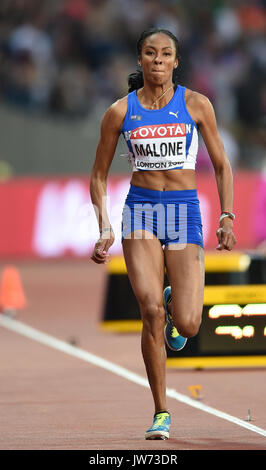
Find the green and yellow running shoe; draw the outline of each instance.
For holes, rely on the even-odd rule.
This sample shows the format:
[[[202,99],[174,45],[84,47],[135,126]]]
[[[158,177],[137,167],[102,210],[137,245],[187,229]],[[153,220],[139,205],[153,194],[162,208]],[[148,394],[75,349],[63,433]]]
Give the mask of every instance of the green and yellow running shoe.
[[[171,421],[171,418],[170,413],[166,412],[159,412],[154,415],[153,426],[147,430],[145,434],[145,439],[148,440],[159,440],[168,439],[169,437],[169,433]]]
[[[165,341],[167,345],[170,349],[174,351],[178,351],[182,349],[185,345],[188,339],[179,334],[173,323],[172,317],[168,309],[168,305],[171,300],[171,287],[169,286],[164,289],[163,293],[164,301],[164,306],[166,318],[166,323],[164,331],[164,335]]]

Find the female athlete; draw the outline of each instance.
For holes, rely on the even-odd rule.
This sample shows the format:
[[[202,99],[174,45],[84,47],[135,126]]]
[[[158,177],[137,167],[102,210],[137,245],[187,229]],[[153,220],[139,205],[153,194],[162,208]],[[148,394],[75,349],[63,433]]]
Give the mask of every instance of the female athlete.
[[[100,237],[96,243],[92,255],[92,260],[97,263],[106,263],[109,257],[108,250],[115,240],[105,203],[107,176],[121,132],[128,146],[133,169],[129,192],[125,202],[122,218],[122,245],[129,279],[138,303],[143,324],[141,339],[141,348],[155,407],[152,426],[145,433],[145,439],[169,439],[171,418],[166,402],[166,353],[165,342],[172,350],[179,350],[184,346],[188,338],[196,335],[200,327],[202,314],[205,272],[201,216],[196,186],[195,169],[198,146],[198,130],[201,133],[214,168],[221,209],[217,230],[218,250],[231,250],[236,242],[233,232],[233,179],[231,167],[218,132],[214,110],[207,97],[178,84],[175,78],[179,60],[179,42],[172,33],[163,29],[150,29],[142,33],[137,44],[139,71],[129,76],[129,94],[108,107],[102,120],[100,136],[90,182],[91,199],[98,217]],[[165,269],[170,284],[163,292]]]

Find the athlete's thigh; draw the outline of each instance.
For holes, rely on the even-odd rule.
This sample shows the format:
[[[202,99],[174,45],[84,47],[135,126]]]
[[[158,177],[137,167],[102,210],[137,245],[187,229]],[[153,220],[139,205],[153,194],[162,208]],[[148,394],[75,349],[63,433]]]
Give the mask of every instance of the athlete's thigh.
[[[177,249],[178,245],[173,244],[166,247],[164,251],[167,274],[171,286],[171,290],[174,309],[177,315],[182,316],[192,315],[197,316],[201,316],[203,301],[205,276],[204,259],[204,251],[201,246],[194,244],[186,244],[183,249]]]
[[[162,292],[164,280],[164,252],[160,242],[156,237],[150,238],[145,238],[144,237],[137,239],[124,239],[122,245],[129,279],[134,293],[139,303],[144,303],[149,300],[152,299],[158,304],[162,303]]]

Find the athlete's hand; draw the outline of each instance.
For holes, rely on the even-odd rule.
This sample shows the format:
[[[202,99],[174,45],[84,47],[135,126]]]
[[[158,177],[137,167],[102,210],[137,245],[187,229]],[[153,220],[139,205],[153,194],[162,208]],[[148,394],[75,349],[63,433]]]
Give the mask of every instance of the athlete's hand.
[[[110,257],[108,253],[108,251],[111,246],[114,242],[115,239],[113,230],[111,228],[107,230],[105,229],[100,235],[100,237],[96,243],[94,249],[92,253],[91,258],[95,263],[100,264],[105,264],[109,261]]]
[[[216,248],[218,250],[222,250],[224,249],[230,251],[232,250],[236,242],[236,240],[235,236],[233,232],[233,222],[229,217],[225,217],[221,222],[219,227],[216,232],[217,238],[218,240],[218,244]]]

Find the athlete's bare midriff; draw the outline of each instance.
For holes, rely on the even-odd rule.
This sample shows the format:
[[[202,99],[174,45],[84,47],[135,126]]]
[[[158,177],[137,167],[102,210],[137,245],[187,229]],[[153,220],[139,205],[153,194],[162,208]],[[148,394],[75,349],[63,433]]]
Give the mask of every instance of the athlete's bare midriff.
[[[195,170],[189,169],[177,169],[175,170],[155,170],[137,171],[133,173],[131,180],[131,184],[137,186],[142,187],[147,189],[163,191],[180,190],[196,189],[196,179]]]

